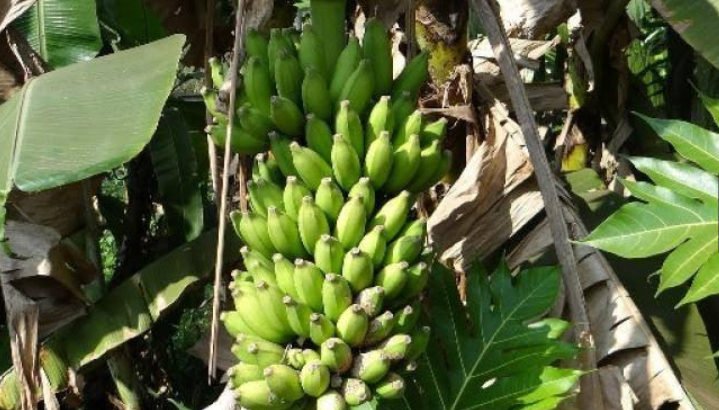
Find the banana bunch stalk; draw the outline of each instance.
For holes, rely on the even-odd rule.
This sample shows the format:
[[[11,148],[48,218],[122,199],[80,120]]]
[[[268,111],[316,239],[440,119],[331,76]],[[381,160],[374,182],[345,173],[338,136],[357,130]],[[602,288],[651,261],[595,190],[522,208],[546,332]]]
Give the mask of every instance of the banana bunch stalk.
[[[287,30],[273,29],[268,38],[252,31],[246,38],[247,59],[242,71],[241,105],[237,112],[237,152],[256,154],[248,187],[249,211],[231,213],[232,224],[246,246],[241,249],[245,271],[234,271],[230,288],[236,310],[222,313],[223,324],[235,340],[232,351],[239,361],[228,374],[239,404],[248,409],[345,409],[373,399],[388,400],[400,398],[405,390],[402,374],[416,368],[415,362],[428,344],[430,329],[421,324],[421,298],[429,276],[432,254],[426,247],[426,220],[411,216],[415,195],[431,187],[443,177],[450,166],[450,154],[442,146],[447,120],[427,121],[416,107],[418,92],[427,79],[427,55],[421,54],[409,62],[399,77],[393,79],[390,40],[382,23],[371,19],[366,24],[363,41],[345,35],[344,0],[311,0],[311,24],[305,24],[299,36]],[[221,126],[223,119],[216,99],[207,97],[206,102]],[[225,82],[219,67],[213,76],[219,86]],[[222,136],[219,126],[211,131],[217,141]]]

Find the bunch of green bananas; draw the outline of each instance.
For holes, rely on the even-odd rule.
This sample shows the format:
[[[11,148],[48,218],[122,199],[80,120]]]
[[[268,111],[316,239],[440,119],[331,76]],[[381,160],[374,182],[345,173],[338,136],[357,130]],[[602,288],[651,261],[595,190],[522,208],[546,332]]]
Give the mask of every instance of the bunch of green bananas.
[[[415,194],[428,189],[442,178],[450,166],[450,152],[442,149],[447,120],[426,121],[416,108],[419,89],[427,80],[427,55],[422,53],[409,62],[399,77],[393,79],[390,37],[381,22],[369,19],[361,45],[357,38],[346,38],[344,15],[345,0],[311,0],[312,25],[306,24],[299,35],[290,30],[272,29],[269,38],[251,30],[245,39],[246,61],[243,67],[236,128],[231,145],[236,152],[256,154],[247,188],[250,211],[231,213],[232,224],[246,246],[241,249],[245,271],[235,271],[230,286],[236,309],[222,314],[225,327],[236,340],[232,350],[240,362],[229,371],[230,381],[241,405],[249,409],[342,409],[364,403],[374,397],[382,399],[400,398],[405,387],[401,374],[412,369],[428,343],[430,329],[420,324],[420,298],[428,279],[433,254],[425,248],[426,220],[410,216]],[[217,109],[217,91],[204,91],[207,105],[219,124],[210,130],[216,142],[223,143],[225,115]],[[218,88],[226,84],[222,67],[214,61],[213,80]]]

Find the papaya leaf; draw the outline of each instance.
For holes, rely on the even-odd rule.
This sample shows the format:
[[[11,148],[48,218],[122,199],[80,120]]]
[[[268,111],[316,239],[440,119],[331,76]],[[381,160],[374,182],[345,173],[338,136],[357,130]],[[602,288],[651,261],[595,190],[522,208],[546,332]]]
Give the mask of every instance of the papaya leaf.
[[[694,302],[708,296],[719,293],[719,208],[718,204],[719,188],[719,135],[691,124],[679,121],[653,119],[640,116],[663,139],[670,143],[682,157],[698,165],[645,158],[630,158],[631,162],[655,183],[622,181],[631,194],[642,201],[626,204],[608,218],[584,239],[584,243],[626,258],[642,258],[670,252],[662,265],[658,293],[693,279],[688,291],[678,305]]]
[[[149,150],[158,184],[160,199],[167,217],[170,230],[175,236],[188,241],[194,239],[201,233],[203,226],[203,206],[200,182],[198,175],[198,163],[192,140],[187,126],[178,109],[173,107],[168,107],[164,111],[155,134],[149,145]]]
[[[53,67],[57,68],[75,63],[92,59],[97,55],[102,46],[102,41],[97,16],[95,0],[38,0],[35,4],[17,20],[14,24],[26,37],[29,43],[38,54]]]
[[[434,269],[428,286],[431,305],[430,323],[432,335],[426,354],[419,358],[417,371],[406,375],[407,391],[402,400],[382,402],[380,408],[423,410],[435,409],[452,410],[468,409],[553,408],[564,398],[570,395],[581,373],[576,370],[555,368],[550,365],[558,360],[574,357],[577,351],[575,346],[556,340],[568,326],[566,322],[556,319],[536,320],[554,304],[560,285],[558,270],[553,267],[527,269],[513,277],[504,264],[490,276],[477,269],[468,274],[466,305],[461,302],[456,286],[454,274],[441,267]]]

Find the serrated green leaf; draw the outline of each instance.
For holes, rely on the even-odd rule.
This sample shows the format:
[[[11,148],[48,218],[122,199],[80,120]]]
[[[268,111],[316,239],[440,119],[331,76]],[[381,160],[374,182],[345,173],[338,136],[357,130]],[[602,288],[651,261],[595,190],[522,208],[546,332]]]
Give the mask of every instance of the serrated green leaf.
[[[506,267],[502,266],[489,277],[483,271],[475,270],[468,274],[466,305],[460,301],[453,274],[440,266],[433,271],[428,288],[430,292],[432,337],[426,354],[420,357],[418,370],[406,376],[407,390],[403,400],[382,402],[382,408],[394,409],[431,410],[487,409],[498,410],[534,405],[541,409],[541,405],[567,396],[580,374],[573,370],[555,369],[549,365],[557,360],[573,357],[576,353],[576,347],[554,339],[567,328],[566,322],[556,319],[535,321],[554,304],[559,286],[559,276],[556,268],[538,268],[522,271],[513,278]]]
[[[654,119],[640,114],[636,114],[645,122],[663,139],[671,144],[681,156],[697,164],[707,171],[714,173],[719,173],[719,135],[696,125],[687,122],[676,120]]]
[[[97,55],[102,45],[96,10],[95,0],[39,0],[13,24],[23,33],[34,50],[53,67],[58,68],[71,64],[92,59]]]

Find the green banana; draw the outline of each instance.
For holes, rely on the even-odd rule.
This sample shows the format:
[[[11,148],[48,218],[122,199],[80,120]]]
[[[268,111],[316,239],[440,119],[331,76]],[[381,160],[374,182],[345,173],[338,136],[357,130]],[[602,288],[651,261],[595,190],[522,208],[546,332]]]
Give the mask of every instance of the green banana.
[[[270,38],[268,44],[268,64],[269,72],[275,74],[275,65],[277,61],[282,53],[292,53],[294,49],[291,43],[282,31],[281,29],[275,28],[270,30]]]
[[[334,337],[325,341],[320,348],[321,363],[327,366],[332,372],[341,374],[347,371],[351,368],[353,360],[353,355],[350,346],[341,339]]]
[[[322,178],[320,185],[317,189],[315,195],[315,202],[326,214],[330,223],[334,224],[336,221],[343,207],[345,202],[343,194],[339,187],[334,183],[331,177]]]
[[[240,126],[249,133],[260,138],[264,138],[273,130],[274,126],[271,119],[263,112],[253,107],[248,103],[241,106],[237,111],[237,116]]]
[[[360,305],[370,318],[375,317],[382,309],[384,300],[385,292],[384,288],[378,286],[367,288],[358,293],[355,303]]]
[[[291,218],[273,206],[268,207],[268,216],[267,223],[269,236],[275,249],[284,255],[289,258],[297,258],[304,257],[306,253],[301,240],[297,225],[291,219]]]
[[[232,353],[240,360],[247,363],[256,365],[262,368],[281,362],[285,352],[285,348],[279,344],[268,341],[258,337],[249,336],[241,333],[237,338],[235,343],[231,349]]]
[[[301,384],[304,392],[308,395],[314,397],[318,397],[324,393],[329,386],[330,380],[330,371],[326,366],[317,361],[306,363],[302,369],[300,375]]]
[[[300,146],[297,142],[292,142],[290,146],[294,166],[299,176],[312,191],[317,191],[323,178],[332,177],[332,168],[323,160],[321,156],[311,149]]]
[[[330,233],[330,228],[325,214],[314,202],[312,196],[308,195],[303,198],[299,212],[298,221],[298,228],[302,242],[309,254],[313,254],[316,242],[323,236]]]
[[[248,132],[239,126],[239,124],[235,124],[232,129],[231,152],[246,155],[254,155],[266,149],[267,139],[261,136],[256,136]],[[220,147],[224,147],[227,135],[227,121],[219,119],[217,125],[209,126],[207,130],[214,143]]]
[[[383,131],[376,140],[372,142],[368,149],[364,164],[364,173],[370,180],[375,189],[381,188],[386,182],[389,177],[392,168],[394,155],[393,154],[394,151],[389,132]]]
[[[227,119],[227,115],[225,112],[221,112],[218,108],[217,103],[218,96],[216,90],[209,89],[203,86],[200,90],[201,95],[205,104],[207,110],[214,118],[224,120],[226,123]]]
[[[250,203],[252,210],[262,216],[267,218],[267,210],[271,205],[282,210],[284,207],[281,189],[276,185],[266,181],[260,178],[256,181],[251,180],[247,182],[247,186]]]
[[[322,287],[324,278],[322,272],[317,266],[310,262],[298,258],[295,262],[295,273],[294,277],[295,285],[299,300],[310,307],[313,311],[318,312],[322,311]]]
[[[412,96],[409,91],[405,91],[400,94],[398,99],[395,95],[392,98],[391,114],[394,121],[394,132],[398,132],[404,124],[406,119],[411,113],[415,111],[417,100],[417,98]]]
[[[419,319],[420,313],[419,301],[415,301],[410,305],[406,306],[394,314],[396,319],[394,324],[393,333],[404,333],[408,334],[411,333]]]
[[[382,349],[377,349],[361,354],[355,358],[350,374],[354,377],[358,378],[366,383],[373,384],[380,381],[387,373],[390,369],[391,361],[388,355]]]
[[[238,362],[238,363],[229,369],[228,368],[227,374],[232,387],[236,388],[245,383],[251,381],[262,380],[264,376],[261,368],[258,366],[242,362]]]
[[[282,400],[271,391],[268,384],[265,380],[258,380],[244,383],[234,391],[236,398],[240,405],[247,408],[256,409],[263,408],[261,409],[276,408],[282,404]]]
[[[363,237],[358,246],[360,250],[370,256],[373,264],[374,268],[378,268],[381,266],[385,256],[387,244],[383,234],[385,229],[383,225],[376,225]]]
[[[317,74],[323,79],[327,78],[327,66],[324,47],[323,48],[322,40],[314,30],[312,24],[308,23],[305,23],[302,28],[302,32],[298,50],[299,60],[304,71],[311,69],[316,70]]]
[[[337,335],[344,341],[351,346],[354,347],[360,346],[367,332],[369,324],[369,320],[366,314],[360,305],[353,304],[342,313],[338,319],[336,326]]]
[[[393,83],[392,92],[393,99],[399,98],[401,94],[406,91],[409,92],[413,99],[417,98],[420,88],[426,83],[428,75],[428,66],[429,52],[423,51],[408,62],[403,70]]]
[[[286,176],[296,176],[297,172],[294,166],[292,154],[290,148],[291,140],[283,136],[276,132],[271,132],[269,135],[271,151],[282,173]]]
[[[210,69],[211,78],[214,88],[219,89],[223,86],[225,79],[225,69],[222,63],[219,59],[215,57],[211,57],[208,62]]]
[[[343,99],[340,103],[339,109],[335,118],[335,132],[341,134],[350,142],[358,157],[362,158],[365,152],[364,141],[363,126],[357,111],[351,109],[349,100]]]
[[[253,163],[252,175],[254,180],[264,179],[280,186],[283,182],[283,177],[275,159],[264,153],[258,153],[255,157]]]
[[[405,223],[412,205],[412,195],[407,191],[402,191],[398,195],[386,202],[373,218],[370,223],[370,228],[380,225],[385,225],[384,236],[387,241],[392,240],[397,234]]]
[[[255,260],[254,260],[247,264],[246,263],[246,267],[253,280],[254,284],[260,281],[270,282],[269,283],[275,284],[276,280],[274,276],[274,269],[266,267],[266,266]]]
[[[286,178],[286,184],[283,193],[283,201],[286,213],[291,218],[296,221],[297,220],[302,203],[302,199],[307,195],[311,195],[311,191],[301,182],[300,182],[296,176],[292,175]]]
[[[304,115],[296,103],[286,97],[278,96],[272,96],[270,99],[270,117],[278,130],[292,137],[298,137],[302,135],[304,130]]]
[[[435,170],[434,174],[423,187],[417,188],[417,192],[421,192],[430,188],[441,181],[450,170],[452,165],[452,151],[447,149],[443,151],[441,156],[440,163]]]
[[[236,311],[227,311],[221,313],[220,318],[229,334],[234,337],[241,333],[252,333],[252,331],[247,324],[243,321],[240,313]]]
[[[346,0],[312,0],[310,3],[310,14],[314,30],[318,37],[322,42],[324,46],[325,66],[327,73],[331,73],[335,70],[335,66],[339,56],[346,42],[345,21],[345,14]]]
[[[354,378],[349,378],[344,380],[341,387],[341,391],[344,399],[349,406],[358,406],[370,400],[372,396],[370,389],[364,381]]]
[[[436,140],[431,142],[429,146],[421,150],[420,157],[420,164],[415,174],[413,179],[407,186],[407,190],[416,193],[423,191],[429,185],[436,183],[436,176],[440,168],[443,157],[440,141]]]
[[[349,284],[345,278],[334,273],[327,273],[322,288],[322,296],[324,312],[328,319],[336,322],[343,311],[352,304],[352,293]]]
[[[387,400],[398,399],[403,396],[405,388],[405,381],[398,373],[390,372],[379,382],[375,386],[375,393],[380,397]]]
[[[291,101],[297,106],[302,106],[302,85],[304,73],[297,58],[294,53],[282,52],[274,65],[275,71],[274,70],[275,85],[279,96],[286,98]]]
[[[402,125],[394,137],[393,142],[394,146],[398,147],[406,143],[411,135],[415,134],[419,135],[422,129],[423,116],[420,110],[416,110],[407,117]]]
[[[416,327],[411,334],[412,342],[410,346],[408,351],[406,352],[405,359],[412,361],[418,359],[425,351],[429,342],[430,336],[430,327],[426,326]]]
[[[404,359],[411,346],[413,340],[408,334],[395,334],[387,339],[379,345],[379,349],[381,349],[390,361],[398,361]]]
[[[347,410],[347,404],[341,394],[334,390],[330,390],[325,393],[317,399],[316,404],[316,410]]]
[[[283,293],[274,285],[272,285],[264,281],[259,281],[256,285],[256,297],[263,302],[265,310],[265,314],[273,323],[277,323],[282,329],[284,333],[292,334],[293,331],[289,324],[287,317],[285,305],[283,303]]]
[[[365,57],[371,61],[373,73],[375,92],[375,96],[379,96],[388,94],[392,91],[393,71],[392,45],[387,31],[383,23],[375,18],[371,18],[365,22],[365,30],[363,40],[363,48]]]
[[[284,362],[293,368],[299,370],[306,364],[306,361],[301,348],[291,348],[287,349]],[[309,314],[306,321],[308,329],[309,318],[308,320]]]
[[[255,57],[261,60],[266,65],[269,67],[269,63],[268,50],[269,42],[267,38],[252,27],[247,32],[245,36],[245,50],[248,57]]]
[[[274,265],[274,272],[277,285],[281,291],[293,298],[297,298],[297,295],[294,284],[294,264],[280,253],[273,254],[272,260]]]
[[[314,361],[317,362],[321,360],[320,354],[315,350],[311,349],[305,349],[302,351],[305,362],[305,363],[309,363]]]
[[[264,369],[263,375],[271,391],[281,399],[289,401],[294,401],[298,400],[304,396],[304,392],[302,388],[299,375],[297,371],[288,366],[280,364],[274,364]]]
[[[386,339],[392,332],[395,320],[393,312],[387,311],[370,321],[368,331],[363,342],[363,346],[372,346]]]
[[[312,310],[307,305],[299,303],[289,295],[285,295],[282,300],[285,307],[288,322],[294,333],[305,338],[310,338],[310,315],[312,314]]]
[[[313,114],[322,120],[329,121],[332,115],[332,104],[327,83],[318,70],[310,67],[306,69],[304,79],[301,85],[301,91],[303,104],[305,112]]]
[[[422,129],[420,134],[421,138],[422,145],[426,146],[430,144],[434,141],[439,141],[441,142],[446,134],[446,130],[448,121],[446,117],[441,117],[441,118],[431,123],[425,125]]]
[[[429,278],[429,266],[424,262],[420,262],[409,268],[408,273],[407,282],[402,292],[402,300],[410,300],[416,298],[425,288]]]
[[[246,64],[243,79],[243,88],[247,96],[249,102],[255,107],[266,115],[270,115],[270,99],[273,93],[272,78],[267,66],[263,64],[261,60],[256,57],[250,57]]]
[[[382,189],[389,193],[396,193],[404,189],[412,180],[420,165],[421,148],[418,135],[414,134],[409,137],[407,142],[398,147],[393,154],[392,169],[388,178]]]
[[[384,261],[384,265],[388,265],[403,261],[410,263],[414,263],[421,253],[424,245],[424,239],[420,236],[401,236],[388,246]]]
[[[312,313],[310,316],[310,323],[309,328],[310,334],[310,338],[315,345],[320,345],[328,339],[334,336],[335,332],[335,325],[324,315],[320,313]]]
[[[362,59],[362,49],[357,38],[351,36],[346,45],[341,53],[337,62],[336,68],[333,73],[330,83],[330,96],[334,102],[340,101],[339,98],[344,86]]]
[[[404,261],[385,266],[378,274],[375,280],[376,285],[381,286],[385,289],[385,295],[388,300],[392,300],[398,297],[407,281],[409,264]]]
[[[391,105],[391,98],[384,94],[379,100],[372,109],[367,120],[367,125],[365,135],[365,146],[368,147],[380,136],[381,132],[385,131],[392,132],[394,127],[394,120]]]
[[[240,253],[243,259],[244,265],[247,267],[250,263],[255,262],[262,264],[266,268],[272,270],[274,269],[274,265],[272,261],[268,258],[263,255],[259,252],[246,246],[240,247]]]
[[[335,179],[338,183],[345,191],[349,191],[352,187],[359,179],[361,175],[361,170],[360,161],[358,156],[354,149],[345,137],[341,134],[335,134],[333,138],[333,143],[331,151],[331,161],[333,172]]]
[[[282,324],[273,319],[263,308],[257,296],[255,286],[246,281],[242,289],[234,289],[232,295],[241,318],[245,325],[251,329],[253,334],[266,341],[278,343],[284,343],[291,339],[292,333],[287,331]]]
[[[360,197],[349,198],[342,208],[338,217],[335,229],[335,235],[346,251],[347,250],[353,248],[360,242],[365,231],[365,227],[367,219],[367,213],[364,207],[364,200]]]
[[[231,220],[236,233],[249,247],[259,252],[266,257],[269,257],[276,252],[276,250],[269,236],[266,219],[259,215],[253,212],[243,212],[233,211],[230,215]]]
[[[367,215],[371,215],[372,211],[374,210],[375,204],[375,192],[371,182],[368,177],[362,177],[349,189],[348,198],[357,197],[361,197],[363,201]]]
[[[315,247],[314,258],[316,264],[324,273],[337,273],[342,271],[343,265],[344,251],[341,244],[337,239],[329,235],[322,235],[317,243]]]
[[[407,223],[402,229],[399,235],[402,236],[416,236],[425,237],[427,230],[427,217],[421,217]]]
[[[339,96],[340,101],[348,100],[351,109],[359,114],[363,114],[372,97],[374,90],[374,77],[372,63],[369,59],[363,59],[348,79]]]
[[[331,163],[331,153],[333,142],[333,137],[331,129],[327,123],[313,114],[309,114],[306,116],[305,137],[309,148],[318,153],[326,162]]]
[[[363,252],[358,248],[353,248],[345,255],[342,266],[342,276],[348,281],[354,293],[358,293],[371,284],[373,280],[373,263],[371,258],[368,254]]]

